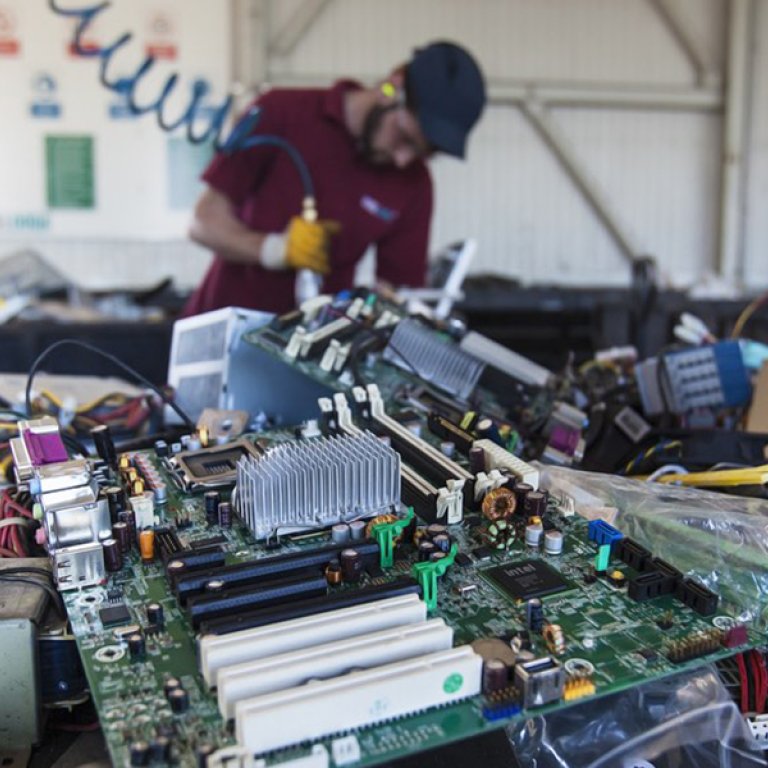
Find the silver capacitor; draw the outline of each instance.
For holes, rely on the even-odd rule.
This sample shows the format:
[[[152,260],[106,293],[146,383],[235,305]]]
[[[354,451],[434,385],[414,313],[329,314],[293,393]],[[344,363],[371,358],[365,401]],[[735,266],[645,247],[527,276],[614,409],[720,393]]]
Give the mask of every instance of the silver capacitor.
[[[333,526],[331,530],[332,541],[335,543],[347,543],[351,538],[350,526],[345,523],[341,523]]]
[[[539,523],[526,525],[525,532],[525,541],[526,545],[533,548],[537,548],[539,546],[543,532],[543,526]]]
[[[563,549],[563,535],[559,530],[547,531],[544,537],[544,550],[546,554],[553,555],[558,555],[562,553]]]

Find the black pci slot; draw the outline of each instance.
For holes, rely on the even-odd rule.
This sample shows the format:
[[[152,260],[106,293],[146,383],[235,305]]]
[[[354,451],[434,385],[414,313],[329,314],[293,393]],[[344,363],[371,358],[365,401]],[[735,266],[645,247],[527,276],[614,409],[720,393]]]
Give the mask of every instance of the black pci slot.
[[[250,586],[228,590],[217,593],[200,595],[190,598],[187,608],[193,626],[196,630],[204,620],[225,617],[231,617],[243,612],[251,611],[256,608],[282,604],[307,598],[325,595],[329,587],[323,574],[317,576],[284,578]]]
[[[249,583],[255,583],[276,577],[321,571],[332,560],[337,559],[342,550],[350,548],[354,549],[362,556],[364,567],[369,570],[378,568],[380,553],[379,544],[371,539],[365,539],[284,554],[182,575],[175,582],[175,590],[179,601],[183,604],[193,596],[203,592],[212,581],[219,581],[224,588]]]
[[[408,594],[416,594],[421,596],[421,587],[415,579],[408,577],[402,577],[388,583],[372,585],[353,590],[342,590],[320,597],[302,600],[288,604],[262,608],[235,616],[209,620],[202,622],[199,629],[202,634],[223,634],[303,617],[347,607]]]

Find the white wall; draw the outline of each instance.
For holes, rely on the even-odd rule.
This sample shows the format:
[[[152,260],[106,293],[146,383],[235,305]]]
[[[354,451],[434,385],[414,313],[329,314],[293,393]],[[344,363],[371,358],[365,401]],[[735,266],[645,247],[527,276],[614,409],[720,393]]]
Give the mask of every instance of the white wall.
[[[413,47],[430,39],[449,38],[463,43],[477,54],[496,93],[504,86],[531,83],[590,88],[613,87],[618,93],[688,91],[699,83],[715,93],[723,68],[727,30],[727,0],[662,0],[682,21],[704,66],[701,78],[650,0],[342,0],[330,0],[289,55],[268,57],[268,77],[273,83],[326,82],[345,74],[371,81],[408,57]],[[444,158],[433,161],[438,196],[432,243],[434,247],[471,234],[481,242],[473,272],[495,272],[526,281],[568,284],[624,284],[628,276],[626,257],[517,105],[491,105],[471,141],[467,164]],[[549,111],[553,121],[638,253],[654,255],[676,284],[688,284],[716,266],[720,193],[722,115],[716,110],[660,110],[557,106]],[[127,281],[147,284],[168,274],[187,286],[198,280],[208,255],[183,241],[186,211],[167,211],[163,161],[165,140],[148,117],[129,126],[102,125],[96,106],[108,101],[87,61],[62,68],[62,85],[70,82],[81,100],[71,129],[105,132],[99,158],[110,172],[99,180],[104,224],[85,227],[82,214],[51,214],[51,232],[41,238],[0,229],[0,254],[29,240],[88,286],[102,286]],[[15,119],[0,123],[0,167],[23,170],[32,178],[20,198],[17,185],[0,184],[0,216],[41,205],[29,159],[37,152],[39,133],[20,127],[28,99],[28,79],[40,61],[49,62],[50,39],[62,21],[31,5],[44,5],[43,0],[0,0],[36,18],[34,38],[23,64],[0,61],[0,79],[14,82],[14,93],[0,92],[0,106],[10,108]],[[223,0],[115,0],[113,25],[142,33],[144,22],[132,9],[174,8],[183,20],[184,56],[175,67],[188,77],[201,73],[224,88],[230,61],[228,3]],[[768,184],[768,1],[756,0],[754,32],[756,43],[744,260],[747,284],[757,288],[764,282],[760,256],[768,250],[768,219],[761,215]],[[261,9],[273,36],[306,0],[239,0],[235,7]],[[256,24],[251,38],[255,50],[263,43],[264,28]],[[86,238],[75,237],[81,224]]]

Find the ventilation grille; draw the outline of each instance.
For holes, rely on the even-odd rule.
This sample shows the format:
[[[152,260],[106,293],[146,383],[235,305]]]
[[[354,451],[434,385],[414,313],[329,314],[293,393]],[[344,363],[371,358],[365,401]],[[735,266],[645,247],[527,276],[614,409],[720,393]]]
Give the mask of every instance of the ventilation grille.
[[[377,514],[398,503],[400,498],[400,459],[398,454],[368,432],[358,436],[324,438],[303,443],[288,443],[272,449],[262,458],[245,457],[239,461],[237,471],[237,499],[239,514],[258,539],[265,538],[278,532],[327,526],[339,522]]]
[[[228,323],[226,319],[218,322],[184,330],[179,334],[174,362],[175,365],[183,365],[202,362],[219,361],[225,356],[226,352]]]
[[[400,322],[397,326],[384,353],[384,358],[392,364],[417,374],[420,378],[445,392],[463,399],[467,399],[475,387],[484,369],[482,362],[453,345],[445,342],[433,331],[429,330],[417,321],[408,319]]]

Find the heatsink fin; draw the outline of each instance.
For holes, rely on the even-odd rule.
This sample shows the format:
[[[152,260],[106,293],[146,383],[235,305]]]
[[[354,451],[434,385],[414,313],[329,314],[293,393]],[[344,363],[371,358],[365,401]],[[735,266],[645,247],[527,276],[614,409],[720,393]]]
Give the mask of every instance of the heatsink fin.
[[[261,458],[243,457],[237,465],[237,502],[239,514],[257,538],[265,538],[279,531],[294,531],[326,526],[379,513],[400,502],[400,457],[394,450],[367,432],[354,436],[335,436],[298,443],[287,443],[274,448]]]

